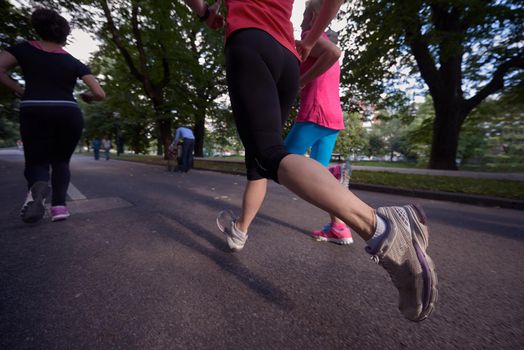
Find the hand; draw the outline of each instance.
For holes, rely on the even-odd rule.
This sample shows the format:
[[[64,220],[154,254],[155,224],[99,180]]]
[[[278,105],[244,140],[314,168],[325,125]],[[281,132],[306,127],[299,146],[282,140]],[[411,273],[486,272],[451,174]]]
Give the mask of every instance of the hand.
[[[210,5],[208,9],[210,12],[210,14],[206,21],[207,26],[212,29],[216,30],[222,28],[224,25],[225,21],[223,16],[218,14],[219,10],[220,11],[222,0],[217,0],[211,7]]]
[[[307,82],[305,82],[302,76],[301,76],[299,80],[299,91],[301,91],[307,84]]]
[[[23,95],[25,91],[23,90],[25,89],[21,89],[14,92],[14,93],[17,98],[21,98]]]
[[[89,104],[90,103],[94,101],[94,96],[92,94],[88,93],[81,93],[80,96],[83,101]]]
[[[309,55],[314,45],[310,44],[309,44],[304,40],[296,40],[295,42],[297,51],[299,54],[303,62],[304,61],[305,61]]]

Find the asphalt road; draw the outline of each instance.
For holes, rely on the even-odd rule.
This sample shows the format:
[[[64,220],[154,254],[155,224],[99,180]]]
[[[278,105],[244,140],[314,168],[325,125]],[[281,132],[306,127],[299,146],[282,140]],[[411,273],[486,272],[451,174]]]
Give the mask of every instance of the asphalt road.
[[[481,207],[421,199],[430,220],[430,253],[437,266],[440,284],[440,301],[432,317],[420,324],[404,320],[397,308],[397,293],[386,272],[371,261],[361,240],[348,247],[312,241],[308,236],[309,230],[324,226],[326,216],[279,185],[271,184],[266,201],[253,225],[245,249],[239,253],[231,253],[215,224],[215,214],[222,208],[238,211],[245,179],[239,176],[194,170],[185,175],[169,173],[162,167],[115,161],[95,161],[86,157],[74,157],[72,182],[78,191],[69,205],[73,214],[67,221],[52,224],[48,218],[39,225],[25,225],[17,215],[25,194],[22,157],[14,151],[0,154],[0,349],[440,349],[518,349],[524,347],[524,216],[521,211]],[[411,203],[414,198],[359,191],[358,195],[372,206]]]

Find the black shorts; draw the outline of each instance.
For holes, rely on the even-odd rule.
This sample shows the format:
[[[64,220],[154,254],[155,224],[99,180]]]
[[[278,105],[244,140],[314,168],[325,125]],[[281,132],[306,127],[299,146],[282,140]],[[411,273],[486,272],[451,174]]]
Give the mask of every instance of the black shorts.
[[[267,33],[258,29],[244,29],[233,33],[227,42],[225,50],[227,79],[233,112],[238,132],[245,149],[246,155],[245,159],[248,179],[253,180],[264,178],[269,178],[278,182],[277,174],[280,161],[289,154],[283,143],[282,134],[282,128],[289,115],[292,106],[297,96],[299,85],[299,61],[292,53]]]

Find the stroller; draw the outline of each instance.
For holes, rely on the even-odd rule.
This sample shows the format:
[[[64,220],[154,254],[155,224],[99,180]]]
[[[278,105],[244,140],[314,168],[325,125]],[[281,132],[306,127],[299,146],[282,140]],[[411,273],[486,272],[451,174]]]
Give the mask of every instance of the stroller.
[[[182,141],[179,141],[176,147],[173,151],[168,152],[167,168],[168,172],[176,172],[180,166],[182,161]],[[174,163],[175,157],[176,159],[176,166]]]

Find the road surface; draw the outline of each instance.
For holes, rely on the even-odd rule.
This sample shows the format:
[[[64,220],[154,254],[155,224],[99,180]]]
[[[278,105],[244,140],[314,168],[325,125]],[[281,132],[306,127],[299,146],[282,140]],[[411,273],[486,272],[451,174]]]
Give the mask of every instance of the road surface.
[[[25,194],[22,157],[17,151],[0,152],[0,349],[440,349],[524,349],[524,216],[521,211],[481,207],[420,199],[430,220],[430,253],[437,265],[440,283],[440,299],[433,317],[419,324],[404,320],[397,308],[397,293],[386,272],[370,260],[360,238],[350,247],[314,242],[307,233],[326,224],[326,216],[281,186],[270,183],[267,199],[252,227],[245,249],[239,253],[231,253],[215,224],[216,211],[226,208],[238,212],[245,180],[239,176],[194,170],[186,174],[168,173],[163,167],[116,161],[99,161],[77,156],[72,160],[71,217],[65,222],[51,223],[48,218],[38,225],[25,225],[17,215]],[[358,195],[372,206],[410,203],[413,198],[358,191]]]

